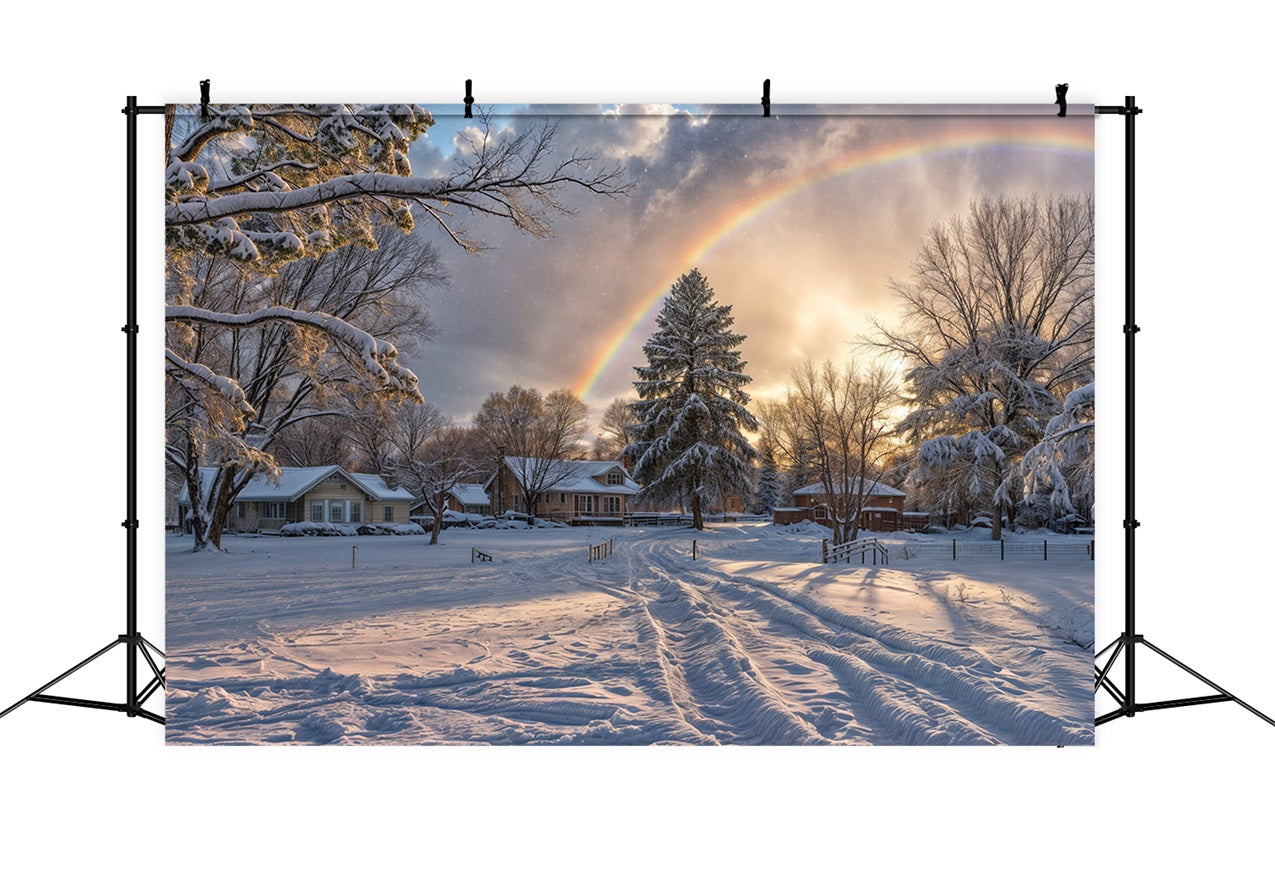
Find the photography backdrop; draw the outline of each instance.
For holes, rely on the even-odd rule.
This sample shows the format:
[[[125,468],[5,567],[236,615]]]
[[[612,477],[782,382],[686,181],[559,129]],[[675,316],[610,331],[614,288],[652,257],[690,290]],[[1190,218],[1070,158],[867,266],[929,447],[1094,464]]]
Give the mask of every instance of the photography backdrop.
[[[1060,829],[1089,829],[1093,810],[1085,796],[1139,783],[1139,799],[1120,808],[1128,840],[1107,840],[1104,857],[1241,862],[1263,847],[1264,807],[1247,799],[1246,784],[1268,764],[1264,723],[1226,704],[1137,717],[1099,730],[1098,749],[935,752],[923,747],[876,752],[605,750],[572,763],[560,753],[497,748],[336,752],[320,767],[303,751],[170,750],[159,727],[122,717],[36,706],[8,719],[0,750],[25,799],[10,811],[11,825],[88,860],[105,844],[131,843],[139,805],[67,787],[70,778],[103,785],[125,780],[198,782],[164,824],[148,829],[152,854],[182,854],[185,866],[219,866],[225,854],[189,846],[220,826],[227,807],[242,807],[246,780],[281,794],[322,794],[352,829],[380,832],[425,825],[439,855],[486,866],[607,854],[619,866],[644,866],[680,839],[682,856],[695,860],[786,861],[897,857],[902,841],[916,857],[955,866],[987,866],[995,854],[1032,854],[1041,866],[1074,867],[1076,854],[1051,847]],[[35,80],[100,121],[104,203],[122,200],[122,98],[132,92],[152,102],[195,100],[198,80],[211,75],[222,99],[357,99],[372,93],[432,103],[459,102],[464,77],[476,77],[479,97],[576,102],[599,99],[756,102],[760,78],[772,77],[776,106],[789,102],[1050,101],[1055,81],[1071,80],[1073,97],[1107,102],[1138,94],[1140,239],[1178,238],[1184,214],[1234,217],[1192,221],[1189,242],[1139,264],[1141,281],[1166,288],[1164,301],[1141,309],[1143,372],[1171,364],[1189,336],[1228,337],[1228,365],[1241,372],[1265,366],[1261,324],[1271,317],[1269,296],[1237,292],[1199,303],[1191,287],[1244,287],[1253,277],[1248,258],[1217,253],[1260,248],[1270,228],[1264,209],[1275,181],[1264,169],[1264,116],[1240,110],[1258,100],[1263,33],[1250,7],[1223,3],[1213,17],[1148,20],[1141,10],[1079,0],[1065,11],[997,3],[863,8],[851,27],[812,27],[822,11],[798,4],[766,20],[660,3],[638,18],[621,9],[573,17],[570,6],[549,6],[573,52],[546,52],[527,65],[526,32],[543,29],[545,7],[497,7],[507,27],[488,29],[480,45],[461,17],[446,15],[440,26],[456,36],[454,50],[382,52],[374,65],[316,64],[263,78],[258,41],[185,39],[175,52],[171,18],[159,4],[141,3],[130,50],[101,35],[119,27],[116,9],[84,9],[75,28],[52,6],[23,7],[14,17],[30,38],[0,61],[12,80]],[[1215,585],[1179,553],[1180,478],[1142,474],[1139,563],[1157,589],[1140,597],[1140,620],[1161,641],[1265,710],[1275,704],[1266,661],[1236,640],[1263,635],[1275,590],[1259,581],[1266,559],[1261,547],[1218,548],[1206,567]],[[110,503],[68,543],[63,524],[30,524],[23,504],[4,505],[25,546],[46,555],[48,570],[36,581],[6,585],[3,612],[6,697],[19,697],[79,656],[86,640],[117,629],[122,581],[120,507]],[[103,265],[59,334],[110,380],[123,377],[121,292],[111,264],[120,264],[123,227],[104,204],[106,231],[79,234],[80,260]],[[248,826],[239,842],[265,860],[284,861],[303,855],[333,861],[420,857],[415,837],[313,837],[313,803],[280,799],[269,826]],[[87,390],[70,409],[52,407],[46,379],[13,379],[14,399],[51,413],[40,443],[55,455],[79,455],[85,416],[102,422],[96,433],[108,490],[121,493],[122,411],[114,390]],[[150,441],[142,521],[144,572],[142,627],[150,638],[163,626],[162,377],[155,371],[142,432]],[[13,282],[45,287],[48,263],[66,259],[65,235],[19,232],[28,216],[49,222],[63,212],[44,175],[28,171],[11,177],[13,196],[36,205],[4,218],[30,255],[10,264]],[[1251,400],[1251,385],[1202,364],[1139,382],[1148,407],[1171,407],[1184,390],[1239,408]],[[1120,631],[1121,564],[1118,548],[1098,551],[1099,638]],[[1121,188],[1123,137],[1106,119],[1097,127],[1098,191]],[[1120,421],[1108,413],[1099,436],[1105,498],[1121,499]],[[970,836],[971,816],[940,800],[915,809],[918,779],[942,793],[961,792],[982,818],[997,819],[995,842]],[[1105,362],[1120,359],[1120,294],[1100,296],[1099,355]],[[142,276],[162,288],[162,215],[143,225]],[[9,368],[26,367],[48,347],[46,335],[26,330],[0,349]],[[143,197],[161,198],[161,136],[142,139]],[[1121,271],[1122,221],[1099,219],[1100,269]],[[1029,803],[1003,786],[1027,765],[1058,786]],[[858,842],[846,846],[843,784],[869,781],[874,800],[854,804]],[[653,63],[653,45],[666,44],[673,15],[692,44],[679,63]],[[12,302],[15,321],[36,324],[49,308],[45,294],[20,294]],[[293,19],[294,42],[317,44],[332,33],[329,19]],[[53,136],[45,152],[64,165],[82,164],[81,138]],[[32,462],[13,467],[15,484],[48,493],[48,467]],[[666,829],[670,836],[616,849],[615,818],[635,830]],[[1177,463],[1173,441],[1151,438],[1143,426],[1143,462]],[[410,9],[399,20],[405,32],[438,33],[435,10]],[[162,354],[158,288],[141,343]],[[736,826],[745,808],[753,836],[729,841],[693,833]],[[9,165],[26,165],[29,141],[11,136],[0,144]],[[85,676],[103,696],[119,692],[118,667]],[[1199,823],[1165,839],[1156,833],[1185,807]],[[1104,402],[1121,403],[1119,363],[1104,369]],[[25,455],[30,432],[11,426],[0,437],[13,455]],[[1145,691],[1192,691],[1150,671],[1139,679]],[[1182,107],[1228,108],[1224,127]],[[1101,534],[1119,537],[1120,516],[1099,518]],[[1184,45],[1216,76],[1181,60]],[[66,837],[67,816],[76,816],[79,838]],[[1228,160],[1200,161],[1224,145]],[[608,801],[579,801],[580,793],[608,795]],[[669,788],[690,776],[701,788]]]
[[[414,104],[170,106],[166,194],[168,478],[168,739],[174,743],[1085,744],[1093,742],[1094,340],[1094,108],[1033,106],[788,106],[775,118],[746,105],[479,106],[475,118]]]

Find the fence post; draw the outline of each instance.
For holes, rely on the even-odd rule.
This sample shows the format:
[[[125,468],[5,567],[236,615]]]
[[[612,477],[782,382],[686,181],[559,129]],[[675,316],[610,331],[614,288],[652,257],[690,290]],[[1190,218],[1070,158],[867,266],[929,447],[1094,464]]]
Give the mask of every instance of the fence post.
[[[692,557],[693,561],[697,559],[697,539],[693,539],[692,546]]]
[[[1089,544],[1089,552],[1091,559],[1091,561],[1094,560],[1095,552],[1095,547],[1096,541],[1092,539]]]
[[[353,570],[356,566],[356,558],[357,546],[352,546],[352,556],[351,567]]]
[[[1004,562],[1005,554],[1005,547],[1004,540],[1003,537],[1000,541],[1000,559]]]
[[[1047,548],[1048,543],[1046,538],[1043,542],[1043,549],[1044,561],[1047,561],[1048,557]]]
[[[821,540],[822,546],[822,560],[824,564],[828,564],[828,543],[826,538]]]
[[[952,557],[954,561],[957,557],[957,542],[955,538],[953,538],[952,543]]]

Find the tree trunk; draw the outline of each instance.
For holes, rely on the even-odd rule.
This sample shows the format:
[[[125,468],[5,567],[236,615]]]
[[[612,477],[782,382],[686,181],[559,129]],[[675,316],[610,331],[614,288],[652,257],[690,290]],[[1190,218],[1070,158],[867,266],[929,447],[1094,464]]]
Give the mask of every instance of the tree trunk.
[[[214,477],[211,496],[212,506],[208,532],[209,540],[217,549],[221,549],[221,541],[232,502],[242,488],[235,485],[237,474],[241,467],[236,464],[223,465]],[[242,483],[246,485],[246,480]]]
[[[997,541],[1001,540],[1002,536],[1002,516],[1001,505],[999,501],[993,500],[993,506],[992,529],[992,540]]]
[[[228,506],[218,500],[214,507],[209,521],[208,534],[208,543],[218,550],[222,550],[221,541],[226,519],[228,514]]]
[[[433,520],[430,537],[429,545],[437,545],[439,536],[441,528],[445,502],[445,494],[440,491],[436,496],[432,506]]]
[[[692,491],[691,498],[691,502],[693,518],[693,527],[697,530],[705,530],[702,512],[702,501],[698,486]]]
[[[193,548],[196,552],[204,550],[208,544],[208,528],[207,515],[204,508],[204,496],[202,490],[202,477],[199,471],[197,460],[191,461],[193,446],[193,439],[188,439],[187,461],[183,470],[186,479],[187,491],[190,501],[190,518],[192,533],[195,539]]]

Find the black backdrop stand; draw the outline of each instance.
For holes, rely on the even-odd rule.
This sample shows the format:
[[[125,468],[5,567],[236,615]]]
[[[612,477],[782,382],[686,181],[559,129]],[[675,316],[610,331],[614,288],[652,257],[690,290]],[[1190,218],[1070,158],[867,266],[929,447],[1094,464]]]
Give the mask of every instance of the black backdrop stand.
[[[163,658],[162,652],[138,632],[137,449],[138,388],[137,367],[137,117],[141,114],[164,114],[165,106],[139,106],[135,96],[129,96],[123,112],[126,117],[126,293],[127,321],[122,331],[126,333],[127,353],[126,493],[127,517],[122,524],[126,531],[126,632],[41,687],[0,712],[1,718],[29,701],[123,712],[130,718],[139,717],[163,724],[165,718],[142,708],[143,704],[158,690],[165,686],[165,670],[156,664],[156,657]],[[111,702],[48,694],[47,690],[119,646],[125,646],[126,655],[125,692],[123,702]],[[152,677],[144,687],[138,688],[138,657],[149,667]]]
[[[1125,454],[1126,470],[1125,493],[1125,628],[1117,639],[1095,655],[1095,691],[1104,690],[1119,704],[1117,709],[1097,717],[1094,724],[1101,725],[1121,717],[1132,717],[1139,712],[1233,701],[1271,725],[1275,725],[1275,720],[1248,704],[1153,644],[1135,630],[1135,531],[1140,524],[1135,520],[1135,354],[1134,343],[1139,327],[1135,325],[1135,227],[1134,118],[1141,113],[1133,96],[1126,96],[1124,106],[1095,106],[1095,114],[1123,114],[1125,122],[1125,325]],[[1136,696],[1136,654],[1138,646],[1143,646],[1214,690],[1213,694],[1150,702],[1138,702]],[[1112,669],[1120,655],[1124,654],[1124,689],[1118,688],[1112,676]],[[1110,655],[1104,664],[1100,664],[1109,651]]]

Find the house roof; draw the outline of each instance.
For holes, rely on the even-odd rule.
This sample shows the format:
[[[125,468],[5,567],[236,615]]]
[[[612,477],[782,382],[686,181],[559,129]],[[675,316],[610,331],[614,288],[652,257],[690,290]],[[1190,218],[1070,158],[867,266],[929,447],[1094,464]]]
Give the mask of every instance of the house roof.
[[[556,460],[555,464],[565,476],[546,491],[551,492],[576,492],[623,495],[633,495],[640,489],[620,463],[614,461]],[[527,458],[506,456],[504,460],[505,465],[518,483],[523,486],[522,473],[531,468],[528,464],[541,461]],[[611,471],[616,471],[623,475],[623,484],[609,485],[594,479]],[[487,481],[485,488],[489,488],[495,475]]]
[[[851,478],[851,490],[864,490],[868,495],[881,496],[890,496],[905,497],[905,493],[899,490],[879,482],[872,482],[857,478]],[[794,490],[793,495],[821,495],[825,493],[824,485],[820,482]]]
[[[363,473],[345,473],[360,484],[374,499],[383,501],[390,500],[410,500],[414,497],[408,490],[400,486],[390,486],[379,475]]]
[[[464,505],[490,505],[490,500],[483,484],[474,484],[467,483],[455,485],[449,490],[450,494]],[[411,506],[412,510],[429,503],[429,499],[424,497],[414,497]]]
[[[336,465],[318,467],[280,467],[277,480],[273,482],[264,474],[256,475],[234,500],[244,502],[277,501],[294,501],[335,473],[348,480],[370,497],[377,500],[411,500],[410,492],[400,487],[391,488],[378,475],[349,473]],[[217,468],[200,468],[201,488],[206,492],[213,482]],[[190,504],[188,487],[184,485],[178,497],[179,504]]]
[[[490,505],[489,497],[482,484],[463,483],[452,487],[451,493],[460,503],[470,505]]]

